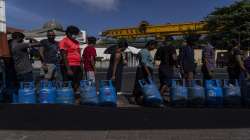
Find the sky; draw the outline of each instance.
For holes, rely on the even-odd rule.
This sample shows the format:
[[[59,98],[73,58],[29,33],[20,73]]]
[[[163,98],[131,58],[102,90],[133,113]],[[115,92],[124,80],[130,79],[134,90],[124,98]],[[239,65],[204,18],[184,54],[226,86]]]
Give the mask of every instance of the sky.
[[[41,28],[44,23],[52,19],[56,20],[62,24],[65,27],[69,25],[75,25],[82,29],[87,31],[89,35],[98,35],[102,31],[112,28],[127,27],[138,26],[141,20],[145,20],[152,24],[178,23],[187,22],[196,22],[202,20],[216,8],[226,6],[232,4],[235,0],[6,0],[6,9],[7,25],[9,26],[28,30]]]

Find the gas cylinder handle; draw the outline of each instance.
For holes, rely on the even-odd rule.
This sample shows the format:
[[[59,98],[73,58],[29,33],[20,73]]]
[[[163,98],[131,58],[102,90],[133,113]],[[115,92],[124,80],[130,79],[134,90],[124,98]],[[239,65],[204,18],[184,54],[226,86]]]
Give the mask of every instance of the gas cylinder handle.
[[[225,85],[228,86],[229,84],[229,80],[228,79],[224,79],[224,83],[223,81],[225,87]]]
[[[89,80],[82,80],[81,82],[80,80],[80,85],[81,87],[85,87],[89,84],[88,81]]]
[[[198,86],[196,85],[202,86],[203,85],[203,81],[200,79],[195,79],[193,84],[195,85],[193,86]]]
[[[216,87],[221,87],[220,82],[219,80],[215,80]]]
[[[238,88],[240,85],[239,84],[239,80],[235,80],[235,84]]]
[[[192,82],[191,82],[193,87],[196,86],[197,86],[197,81],[199,80],[192,80]]]
[[[59,88],[72,88],[72,84],[71,83],[73,82],[69,81],[65,81],[67,82],[58,82],[57,85]]]
[[[148,84],[146,82],[145,80],[140,80],[138,81],[140,86],[143,87]]]
[[[80,82],[80,86],[83,87],[89,86],[93,86],[94,83],[93,80],[83,80]]]
[[[49,87],[47,88],[52,88],[52,82],[51,81],[43,80],[40,82],[40,87],[42,88]]]
[[[100,83],[100,87],[107,86],[113,86],[112,81],[113,80],[101,80]]]
[[[113,84],[112,80],[110,80],[108,81],[109,85],[109,86],[113,86]]]
[[[85,80],[81,80],[83,81],[80,81],[80,86],[83,87],[85,86]]]
[[[214,85],[214,81],[212,80],[205,80],[205,86],[206,88],[212,86],[210,85]]]
[[[147,77],[147,79],[149,83],[149,84],[153,84],[153,80],[152,77]]]
[[[175,79],[171,80],[171,83],[172,87],[176,87],[177,85],[177,80],[173,80]]]
[[[94,80],[89,80],[88,82],[89,86],[94,86],[95,82],[94,84]]]
[[[22,82],[21,81],[20,86],[21,89],[28,88],[34,88],[34,82]]]
[[[87,86],[92,86],[92,80],[87,80],[86,83]]]
[[[72,82],[71,81],[67,81],[69,82],[65,82],[67,83],[67,87],[70,88],[72,88]]]

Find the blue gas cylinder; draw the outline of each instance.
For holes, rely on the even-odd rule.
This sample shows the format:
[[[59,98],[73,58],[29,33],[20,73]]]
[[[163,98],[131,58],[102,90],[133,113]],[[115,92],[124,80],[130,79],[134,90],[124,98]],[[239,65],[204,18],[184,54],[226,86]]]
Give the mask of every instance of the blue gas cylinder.
[[[74,104],[75,102],[75,98],[71,82],[59,82],[57,83],[56,96],[56,103],[61,104]]]
[[[205,91],[205,90],[202,85],[202,81],[200,80],[191,80],[191,82],[190,80],[191,84],[192,85],[188,86],[188,104],[191,106],[201,106],[205,105],[206,100]]]
[[[159,90],[158,89],[156,85],[151,78],[146,78],[148,79],[140,80],[139,79],[139,83],[143,94],[143,100],[145,105],[154,106],[160,105],[163,104],[163,100]]]
[[[19,98],[18,100],[18,94],[16,94],[16,93],[12,91],[11,95],[12,97],[12,103],[14,104],[18,104],[19,100],[18,102]]]
[[[224,80],[223,94],[224,96],[224,105],[228,106],[229,104],[229,106],[236,105],[241,105],[241,88],[240,88],[238,80],[230,81],[229,83],[229,80]]]
[[[94,82],[91,80],[84,80],[80,82],[80,92],[81,100],[81,104],[88,105],[98,105],[98,98],[96,90],[96,86]]]
[[[188,97],[188,91],[186,86],[185,85],[185,81],[183,80],[172,80],[172,84],[170,90],[170,99],[171,105],[176,106],[185,106],[187,105]]]
[[[54,87],[53,86],[51,81],[41,81],[40,84],[39,99],[40,103],[45,104],[55,104],[56,102],[56,88]]]
[[[107,81],[106,80],[102,80],[101,82],[100,80],[100,86],[99,93],[98,98],[99,96],[99,105],[104,106],[117,106],[117,96],[115,88],[114,88],[111,80]]]
[[[18,93],[18,103],[23,104],[34,104],[36,103],[36,99],[35,88],[34,82],[22,82],[21,81],[20,86]]]
[[[205,86],[207,105],[213,107],[219,106],[218,107],[223,105],[223,93],[220,82],[219,80],[209,80],[205,81]]]

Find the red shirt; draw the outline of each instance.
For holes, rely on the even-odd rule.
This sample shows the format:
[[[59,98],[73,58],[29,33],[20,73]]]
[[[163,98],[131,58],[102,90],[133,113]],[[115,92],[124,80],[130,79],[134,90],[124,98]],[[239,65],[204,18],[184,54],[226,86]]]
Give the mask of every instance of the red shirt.
[[[80,66],[81,61],[80,48],[80,43],[76,41],[75,42],[70,39],[67,37],[64,38],[64,39],[60,41],[59,46],[61,50],[65,50],[67,54],[68,65],[71,66]]]
[[[91,63],[91,57],[93,57],[95,61],[97,55],[96,52],[96,48],[95,50],[94,46],[87,46],[84,50],[83,55],[83,59],[84,67],[85,71],[94,71],[94,68]]]

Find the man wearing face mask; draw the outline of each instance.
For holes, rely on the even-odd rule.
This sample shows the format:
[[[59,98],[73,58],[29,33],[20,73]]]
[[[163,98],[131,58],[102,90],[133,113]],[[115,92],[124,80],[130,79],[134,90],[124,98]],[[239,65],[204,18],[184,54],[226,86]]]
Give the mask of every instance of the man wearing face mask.
[[[66,37],[62,40],[60,41],[59,46],[63,61],[64,68],[62,69],[63,71],[64,81],[72,81],[74,90],[76,92],[78,89],[80,80],[82,79],[81,59],[80,50],[80,44],[76,39],[77,36],[79,35],[80,31],[77,27],[73,26],[69,26],[66,30]]]
[[[43,62],[42,70],[43,70],[45,74],[44,78],[48,80],[54,80],[56,79],[56,75],[58,74],[56,70],[56,66],[59,61],[58,51],[59,49],[59,44],[56,40],[55,42],[55,36],[56,38],[54,31],[51,30],[47,32],[47,39],[41,41],[40,44],[41,46],[39,50],[40,52],[41,58],[42,64]]]

